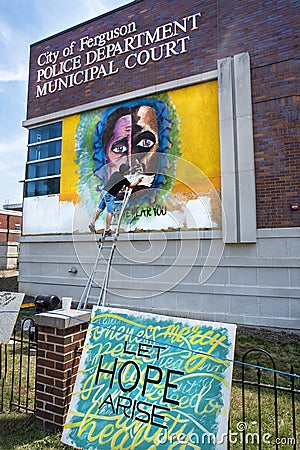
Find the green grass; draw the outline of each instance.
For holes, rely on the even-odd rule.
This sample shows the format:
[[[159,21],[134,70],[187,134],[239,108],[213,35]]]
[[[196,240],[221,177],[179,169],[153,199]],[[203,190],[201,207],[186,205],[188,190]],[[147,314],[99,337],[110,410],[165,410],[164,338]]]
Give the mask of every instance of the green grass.
[[[238,332],[236,341],[235,356],[235,360],[242,361],[244,353],[253,348],[261,349],[270,354],[274,360],[276,370],[290,373],[292,365],[295,373],[300,374],[300,336],[298,335],[281,332],[273,332],[265,330],[238,328]],[[273,368],[272,361],[270,357],[261,353],[254,352],[249,354],[245,361],[247,363],[258,365],[269,368]],[[242,374],[242,364],[234,364],[233,378],[241,379]],[[274,377],[272,372],[262,371],[263,382],[272,384]],[[277,373],[277,384],[281,386],[286,386],[289,381],[288,377]],[[256,373],[255,369],[245,367],[245,376],[251,380]],[[300,390],[300,380],[296,381],[296,388]]]
[[[43,449],[64,450],[72,448],[60,443],[61,433],[53,433],[49,431],[40,429],[36,424],[33,415],[28,415],[17,411],[8,412],[10,395],[6,395],[4,411],[0,416],[0,450],[39,450]],[[236,341],[235,360],[241,361],[245,352],[252,348],[260,348],[268,352],[273,356],[277,370],[289,372],[291,364],[294,364],[294,369],[296,373],[300,374],[299,344],[300,340],[299,336],[282,333],[276,333],[239,328]],[[279,392],[278,397],[278,415],[279,437],[285,439],[284,444],[278,447],[287,450],[292,450],[294,445],[288,444],[288,439],[292,438],[292,419],[291,396],[289,392]],[[275,437],[274,424],[274,391],[267,389],[261,389],[262,407],[261,413],[262,421],[262,433],[266,439],[270,433],[270,443],[263,443],[262,449],[275,449],[274,441]],[[248,439],[247,450],[255,450],[259,448],[257,443],[251,444],[251,439],[255,439],[258,432],[258,417],[257,388],[246,387],[246,416],[245,421],[247,428],[247,433],[253,433]],[[242,448],[239,429],[242,420],[241,385],[234,382],[232,389],[230,418],[231,430],[234,434],[232,439],[238,439],[237,443],[231,443],[231,449],[238,450]],[[257,364],[267,367],[272,367],[270,357],[255,353],[251,353],[245,362]],[[257,382],[257,369],[245,367],[245,379]],[[261,383],[273,384],[275,378],[271,372],[261,371]],[[277,385],[290,387],[288,376],[277,374]],[[300,401],[298,393],[296,400],[296,413],[298,432],[300,429]],[[235,363],[233,379],[241,379],[242,371],[242,365]],[[27,350],[25,347],[22,357],[26,367]],[[30,402],[33,401],[34,387],[30,395]],[[22,381],[26,383],[26,374],[22,374]],[[11,362],[12,355],[10,351],[7,358]],[[300,390],[299,378],[295,387]],[[22,386],[21,393],[25,395],[25,388]],[[12,376],[10,368],[7,376]],[[34,373],[33,367],[30,373]],[[32,377],[29,383],[33,383]]]
[[[300,374],[299,342],[299,336],[282,333],[275,333],[265,330],[260,331],[241,329],[237,336],[235,355],[235,360],[242,361],[244,353],[252,348],[259,348],[269,353],[273,357],[276,370],[290,373],[292,364],[295,373]],[[275,423],[274,390],[266,388],[261,388],[261,411],[262,435],[265,440],[261,448],[275,449]],[[285,450],[293,449],[291,438],[293,438],[291,392],[281,392],[277,392],[278,417],[278,434],[281,444],[279,448],[284,445]],[[259,419],[257,387],[247,386],[245,398],[245,415],[246,433],[249,433],[248,438],[247,450],[258,449],[257,438],[259,431]],[[242,386],[234,382],[231,395],[230,428],[233,433],[238,433],[233,436],[241,441],[239,431],[242,420]],[[260,370],[260,383],[266,385],[275,385],[291,389],[291,377],[280,373],[273,373],[269,371]],[[268,355],[257,351],[249,353],[244,362],[268,368],[273,368],[273,363]],[[258,383],[258,370],[254,367],[244,366],[244,380]],[[295,401],[296,417],[298,434],[300,430],[300,395],[296,394]],[[242,375],[243,365],[234,364],[233,379],[241,379]],[[300,380],[295,378],[295,389],[300,390]],[[240,444],[232,444],[232,448],[242,448]],[[253,438],[255,443],[251,444]]]
[[[53,434],[48,431],[40,429],[36,424],[33,415],[18,414],[14,412],[13,412],[0,415],[0,450],[7,450],[11,449],[18,450],[36,450],[49,449],[54,450],[72,448],[64,445],[60,442],[60,433]]]

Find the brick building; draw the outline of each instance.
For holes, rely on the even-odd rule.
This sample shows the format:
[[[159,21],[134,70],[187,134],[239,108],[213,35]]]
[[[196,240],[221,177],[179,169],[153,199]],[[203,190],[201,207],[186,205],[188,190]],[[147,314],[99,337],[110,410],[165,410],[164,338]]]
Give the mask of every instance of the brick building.
[[[18,263],[19,245],[19,239],[21,235],[22,223],[22,212],[18,210],[10,209],[15,207],[19,209],[19,205],[5,205],[4,209],[0,209],[0,269],[11,269],[16,268]]]
[[[147,166],[154,153],[160,155],[154,173],[153,191],[131,204],[118,244],[108,297],[109,305],[229,322],[294,329],[299,327],[300,306],[299,293],[299,159],[296,77],[296,2],[280,0],[269,2],[248,1],[232,2],[225,0],[196,2],[140,0],[32,45],[30,63],[28,109],[24,126],[29,129],[24,206],[24,228],[21,240],[20,288],[29,294],[46,293],[69,295],[78,300],[92,266],[97,244],[87,227],[97,204],[99,189],[108,172],[114,171],[122,160]],[[122,119],[130,120],[131,134],[111,148],[104,139],[112,122],[111,140]],[[135,143],[133,129],[144,128],[144,135]]]

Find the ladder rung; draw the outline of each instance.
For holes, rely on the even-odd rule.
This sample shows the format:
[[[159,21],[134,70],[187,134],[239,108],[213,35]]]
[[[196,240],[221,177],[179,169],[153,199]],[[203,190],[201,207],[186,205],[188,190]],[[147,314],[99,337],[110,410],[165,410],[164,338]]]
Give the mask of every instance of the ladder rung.
[[[101,240],[100,239],[99,244],[103,246],[107,245],[108,246],[109,244],[111,248],[111,243],[113,243],[114,239],[116,233],[113,234],[113,235],[105,237],[105,240]]]
[[[88,299],[92,301],[96,304],[98,300],[99,296],[93,295],[95,296],[89,296]]]

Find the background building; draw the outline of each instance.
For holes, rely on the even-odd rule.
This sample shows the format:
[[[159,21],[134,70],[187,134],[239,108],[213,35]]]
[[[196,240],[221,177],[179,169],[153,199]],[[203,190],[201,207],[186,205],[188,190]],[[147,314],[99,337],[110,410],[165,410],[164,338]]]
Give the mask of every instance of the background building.
[[[18,264],[19,248],[19,239],[21,235],[22,223],[22,205],[18,204],[3,205],[3,209],[0,209],[0,269],[13,269],[17,268]]]
[[[295,44],[296,28],[296,2],[277,0],[267,3],[252,1],[192,1],[186,2],[141,0],[39,42],[31,46],[27,118],[23,125],[29,129],[28,154],[26,169],[23,234],[21,240],[20,289],[30,295],[45,294],[69,295],[78,301],[97,252],[96,238],[88,232],[88,224],[97,204],[100,187],[114,170],[125,161],[155,176],[149,188],[139,193],[128,209],[114,262],[108,298],[110,305],[220,321],[294,329],[299,327],[299,157],[297,115]]]

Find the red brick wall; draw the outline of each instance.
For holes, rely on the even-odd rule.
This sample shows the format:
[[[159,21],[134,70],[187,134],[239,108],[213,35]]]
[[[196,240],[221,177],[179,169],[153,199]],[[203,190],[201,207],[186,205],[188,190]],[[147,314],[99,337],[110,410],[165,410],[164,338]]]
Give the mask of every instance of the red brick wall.
[[[6,242],[7,240],[7,216],[3,214],[0,214],[0,242]]]
[[[22,217],[18,216],[15,216],[10,214],[0,213],[0,242],[16,242],[17,238],[17,237],[21,235]],[[16,230],[16,224],[20,225],[20,230]]]
[[[299,176],[300,172],[299,155],[299,145],[297,141],[297,123],[295,106],[297,99],[293,96],[255,104],[254,109],[256,119],[254,123],[256,176],[257,202],[257,215],[258,227],[285,227],[300,226],[299,211],[292,211],[290,207],[292,201],[299,201]]]
[[[81,352],[83,346],[88,324],[85,323],[65,329],[61,329],[39,325],[38,332],[38,346],[36,390],[36,410],[35,415],[37,419],[42,425],[53,429],[62,427],[66,419],[69,405],[79,365]]]

